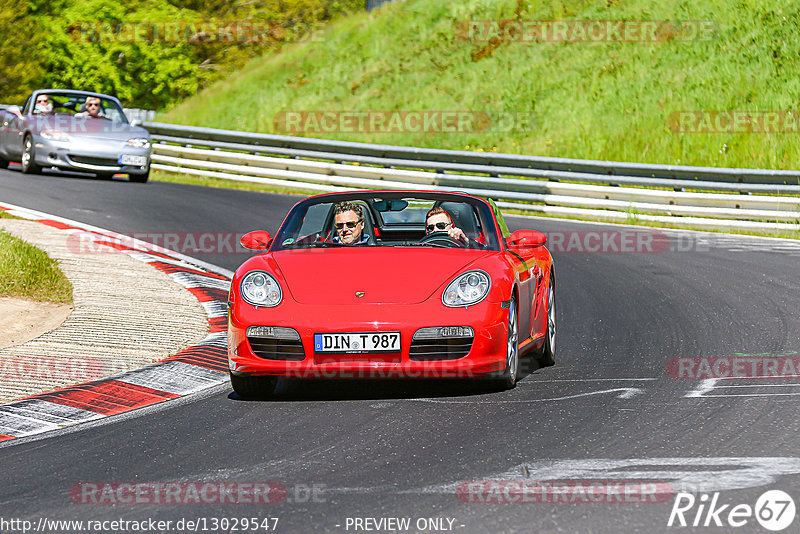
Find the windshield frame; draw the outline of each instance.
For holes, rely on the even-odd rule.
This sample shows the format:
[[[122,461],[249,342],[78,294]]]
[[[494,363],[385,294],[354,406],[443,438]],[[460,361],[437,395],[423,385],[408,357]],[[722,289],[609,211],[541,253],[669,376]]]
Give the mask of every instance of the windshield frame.
[[[309,197],[299,202],[292,207],[272,241],[269,251],[274,252],[285,250],[316,249],[329,246],[338,248],[346,245],[325,241],[307,242],[302,246],[298,246],[297,240],[309,236],[299,235],[307,213],[314,206],[325,204],[331,205],[344,201],[354,201],[368,204],[377,199],[385,200],[396,199],[466,203],[473,208],[484,235],[485,242],[475,245],[484,250],[498,251],[503,249],[502,242],[492,208],[486,200],[466,194],[401,190],[399,191],[353,191],[320,195]],[[395,247],[424,247],[426,245],[410,241],[406,242],[364,245],[370,247],[382,248]],[[373,214],[375,225],[384,230],[396,226],[384,224]],[[425,230],[421,227],[407,225],[412,230]],[[434,244],[429,247],[442,249],[446,248]],[[452,247],[457,251],[463,247]]]

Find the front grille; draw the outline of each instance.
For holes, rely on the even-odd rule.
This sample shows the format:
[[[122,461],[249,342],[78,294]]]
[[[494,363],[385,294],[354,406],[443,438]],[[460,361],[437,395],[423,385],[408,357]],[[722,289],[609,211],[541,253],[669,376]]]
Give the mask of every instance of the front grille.
[[[451,360],[461,358],[467,355],[471,348],[473,341],[473,337],[460,337],[458,338],[430,339],[412,340],[409,354],[409,358],[416,361],[427,360]]]
[[[255,355],[263,359],[291,361],[302,361],[305,357],[304,349],[300,340],[276,339],[269,338],[248,336],[248,340]]]
[[[102,158],[85,156],[81,156],[69,155],[70,159],[75,162],[78,163],[103,166],[119,166],[118,160],[111,158]]]

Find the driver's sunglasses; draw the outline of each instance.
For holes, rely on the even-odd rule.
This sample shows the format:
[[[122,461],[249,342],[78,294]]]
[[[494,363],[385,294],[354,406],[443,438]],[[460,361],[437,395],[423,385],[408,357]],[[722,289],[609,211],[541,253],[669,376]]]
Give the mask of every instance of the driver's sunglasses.
[[[343,229],[346,224],[347,228],[351,229],[355,228],[357,224],[361,222],[361,220],[357,220],[359,221],[348,221],[340,223],[335,223],[335,227],[338,231],[339,230]]]
[[[45,99],[43,100],[39,100],[37,99],[36,103],[39,104],[45,104],[49,103],[49,100]]]
[[[453,223],[439,222],[438,223],[432,224],[428,224],[426,227],[427,232],[431,232],[435,229],[441,230],[445,230],[448,226],[452,224]]]
[[[89,103],[85,105],[88,107],[98,107],[101,105],[98,103]]]

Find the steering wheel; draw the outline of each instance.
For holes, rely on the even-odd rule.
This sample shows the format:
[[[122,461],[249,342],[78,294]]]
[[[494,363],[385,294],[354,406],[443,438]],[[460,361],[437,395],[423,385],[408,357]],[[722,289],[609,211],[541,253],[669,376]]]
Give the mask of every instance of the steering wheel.
[[[462,248],[466,246],[462,241],[453,238],[449,236],[448,232],[444,231],[436,231],[424,236],[419,242],[421,244],[427,244],[451,248],[458,247]]]

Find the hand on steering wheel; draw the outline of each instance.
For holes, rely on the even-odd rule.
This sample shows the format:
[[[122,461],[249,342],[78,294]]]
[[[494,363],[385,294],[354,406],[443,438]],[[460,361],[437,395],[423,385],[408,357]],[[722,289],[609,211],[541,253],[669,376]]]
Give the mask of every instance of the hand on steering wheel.
[[[419,242],[422,244],[427,244],[451,248],[458,247],[464,248],[467,244],[450,236],[447,231],[435,231],[424,236]]]

